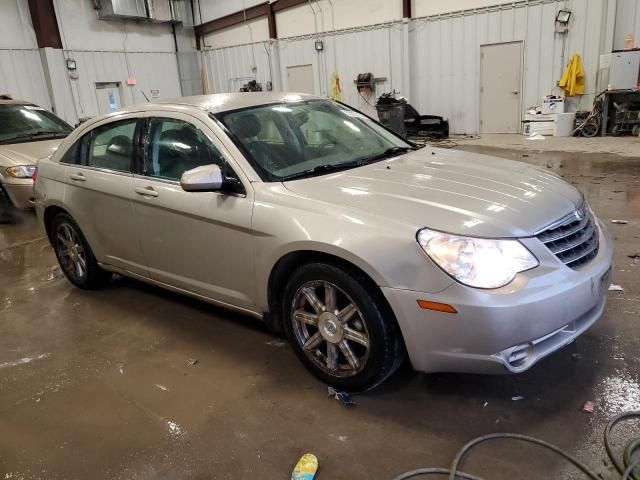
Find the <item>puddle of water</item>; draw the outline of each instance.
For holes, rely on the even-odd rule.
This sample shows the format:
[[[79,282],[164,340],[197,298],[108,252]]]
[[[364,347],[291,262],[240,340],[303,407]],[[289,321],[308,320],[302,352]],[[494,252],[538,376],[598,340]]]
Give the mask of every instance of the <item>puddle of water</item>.
[[[606,377],[601,381],[597,387],[600,406],[607,414],[612,416],[625,411],[640,410],[640,384],[637,380],[627,373],[620,372]]]

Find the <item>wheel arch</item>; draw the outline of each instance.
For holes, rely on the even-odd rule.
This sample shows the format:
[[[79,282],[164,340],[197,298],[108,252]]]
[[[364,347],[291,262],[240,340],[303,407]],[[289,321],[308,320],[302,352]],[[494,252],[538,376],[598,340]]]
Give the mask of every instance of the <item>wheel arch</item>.
[[[62,207],[54,204],[55,205],[50,205],[45,208],[43,214],[43,223],[47,237],[51,243],[52,240],[52,232],[53,220],[58,214],[63,213],[71,216],[69,212]]]
[[[346,270],[355,272],[367,280],[377,299],[397,325],[397,321],[390,305],[380,289],[380,274],[366,265],[359,265],[336,254],[314,249],[300,249],[291,251],[281,256],[274,264],[270,271],[267,282],[267,293],[268,310],[265,314],[265,322],[275,331],[281,332],[283,328],[280,316],[280,310],[281,294],[288,278],[299,267],[306,264],[322,262],[341,267]]]

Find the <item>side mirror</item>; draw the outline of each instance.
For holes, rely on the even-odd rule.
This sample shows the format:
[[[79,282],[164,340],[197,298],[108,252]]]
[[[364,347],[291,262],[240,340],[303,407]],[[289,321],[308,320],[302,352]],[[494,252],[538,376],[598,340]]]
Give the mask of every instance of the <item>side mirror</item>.
[[[221,169],[218,165],[213,164],[211,165],[204,165],[184,172],[180,180],[180,183],[183,190],[190,192],[220,191],[223,188],[224,180]]]

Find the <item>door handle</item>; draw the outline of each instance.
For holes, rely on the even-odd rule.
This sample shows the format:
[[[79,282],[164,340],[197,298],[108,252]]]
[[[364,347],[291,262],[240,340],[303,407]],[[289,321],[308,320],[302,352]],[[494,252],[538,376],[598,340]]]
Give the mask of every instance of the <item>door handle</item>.
[[[86,181],[86,178],[83,173],[72,173],[69,175],[70,179],[71,179],[75,181],[79,181],[83,182]]]
[[[515,95],[519,94],[519,91],[518,90],[514,90],[511,92]]]
[[[158,197],[159,193],[152,188],[154,187],[149,186],[147,187],[137,187],[134,189],[135,193],[136,193],[143,196]]]

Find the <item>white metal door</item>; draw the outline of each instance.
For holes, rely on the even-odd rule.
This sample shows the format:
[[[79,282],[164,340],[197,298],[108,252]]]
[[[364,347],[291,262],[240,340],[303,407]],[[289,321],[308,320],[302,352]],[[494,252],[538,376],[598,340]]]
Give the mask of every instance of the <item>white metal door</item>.
[[[291,92],[300,93],[314,94],[313,66],[310,64],[306,65],[292,66],[287,67],[287,90]]]
[[[512,42],[508,43],[494,44],[481,46],[481,75],[480,98],[480,133],[516,133],[520,131],[521,109],[522,61],[522,42]]]
[[[96,97],[98,105],[99,114],[104,114],[112,112],[122,107],[122,104],[120,94],[120,84],[116,82],[112,83],[96,83]]]

